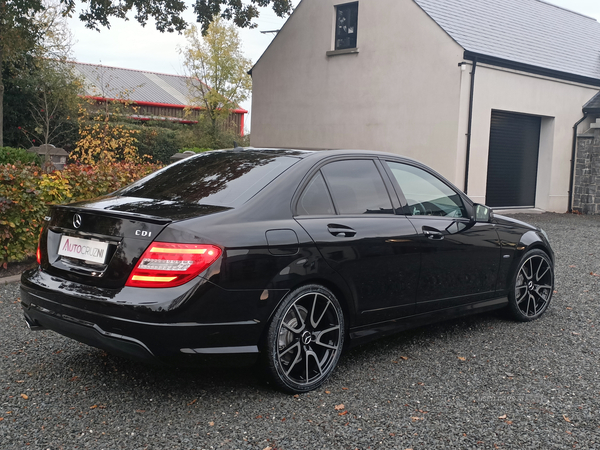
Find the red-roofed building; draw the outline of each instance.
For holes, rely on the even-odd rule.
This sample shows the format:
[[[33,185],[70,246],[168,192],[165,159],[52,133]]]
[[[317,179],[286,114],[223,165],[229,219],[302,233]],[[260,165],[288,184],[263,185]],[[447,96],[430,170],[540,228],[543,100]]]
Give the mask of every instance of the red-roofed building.
[[[182,123],[196,123],[199,115],[203,108],[192,101],[193,95],[190,91],[190,78],[183,76],[166,74],[76,62],[72,64],[76,73],[83,78],[85,97],[101,101],[120,99],[126,100],[138,107],[136,114],[130,117],[140,120],[167,120]],[[249,112],[239,107],[230,114],[229,124],[239,131],[240,135],[244,136],[244,115]]]

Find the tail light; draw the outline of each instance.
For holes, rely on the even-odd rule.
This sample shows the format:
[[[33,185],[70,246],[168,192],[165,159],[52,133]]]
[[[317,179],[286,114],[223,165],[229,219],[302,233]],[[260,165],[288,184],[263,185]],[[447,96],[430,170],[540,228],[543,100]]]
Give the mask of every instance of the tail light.
[[[191,280],[205,270],[218,259],[221,254],[221,249],[215,246],[207,245],[164,243],[158,242],[152,244],[147,248],[130,275],[126,285],[132,287],[172,287],[181,285]]]
[[[43,226],[40,230],[40,234],[39,236],[37,249],[36,254],[37,265],[41,265],[42,260],[41,251],[41,242],[43,230]]]

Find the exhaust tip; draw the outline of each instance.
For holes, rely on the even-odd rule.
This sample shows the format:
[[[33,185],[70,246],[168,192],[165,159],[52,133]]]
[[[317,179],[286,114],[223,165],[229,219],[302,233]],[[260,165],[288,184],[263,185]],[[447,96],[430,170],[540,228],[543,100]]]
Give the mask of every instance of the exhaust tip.
[[[28,327],[31,331],[35,331],[44,330],[45,328],[36,321],[25,315],[24,318]]]

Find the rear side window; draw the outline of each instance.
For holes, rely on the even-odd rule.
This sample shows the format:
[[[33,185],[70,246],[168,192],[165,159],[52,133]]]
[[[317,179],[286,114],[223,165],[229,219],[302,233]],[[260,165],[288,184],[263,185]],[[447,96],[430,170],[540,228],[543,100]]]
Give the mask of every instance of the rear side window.
[[[333,215],[335,212],[330,196],[329,192],[326,186],[321,172],[318,172],[312,179],[304,191],[299,200],[297,209],[298,215]]]
[[[268,151],[261,152],[253,151],[235,150],[209,152],[184,160],[147,177],[120,191],[120,195],[171,201],[231,207],[239,206],[251,198],[279,175],[298,161],[293,151]]]
[[[338,161],[328,164],[321,169],[332,196],[338,214],[393,214],[392,204],[380,174],[372,160],[349,160],[345,161]]]

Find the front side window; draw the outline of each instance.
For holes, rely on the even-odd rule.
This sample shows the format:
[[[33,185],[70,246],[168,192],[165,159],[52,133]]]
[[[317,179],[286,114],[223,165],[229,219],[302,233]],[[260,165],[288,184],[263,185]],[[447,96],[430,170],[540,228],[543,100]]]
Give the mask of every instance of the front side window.
[[[386,161],[387,164],[401,189],[407,201],[406,214],[414,216],[424,215],[429,216],[460,217],[467,217],[467,213],[460,195],[443,182],[433,175],[417,167],[399,163]]]
[[[358,2],[339,5],[336,8],[336,22],[335,45],[335,50],[349,49],[357,47],[357,26],[358,6]]]
[[[386,188],[377,168],[372,160],[347,160],[329,163],[321,169],[332,196],[337,213],[342,215],[367,214],[393,214],[392,204]]]

